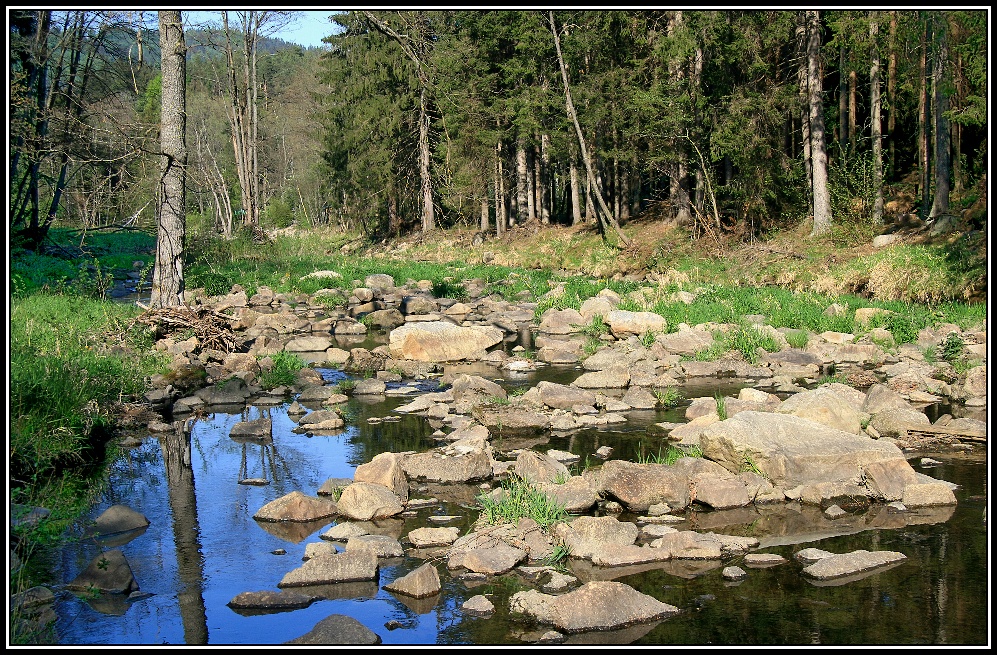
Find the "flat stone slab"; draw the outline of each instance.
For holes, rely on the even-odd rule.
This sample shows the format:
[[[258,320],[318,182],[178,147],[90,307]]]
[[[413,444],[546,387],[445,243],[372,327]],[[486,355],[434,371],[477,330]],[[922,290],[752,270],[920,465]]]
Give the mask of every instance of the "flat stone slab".
[[[626,584],[612,581],[592,581],[571,592],[557,596],[547,595],[535,590],[515,593],[510,600],[510,611],[533,617],[540,623],[553,625],[560,632],[573,633],[596,630],[610,630],[621,627],[663,619],[678,613],[678,608],[641,593]]]
[[[860,573],[902,561],[907,558],[904,554],[893,551],[875,551],[857,550],[849,553],[837,554],[823,558],[803,569],[804,574],[818,580],[830,580]]]
[[[376,579],[378,575],[378,565],[377,556],[367,548],[360,550],[316,557],[308,560],[300,567],[288,572],[277,586],[282,588]]]
[[[305,608],[312,604],[318,597],[293,591],[258,591],[256,592],[243,592],[235,596],[227,605],[234,610],[248,610],[277,612]]]

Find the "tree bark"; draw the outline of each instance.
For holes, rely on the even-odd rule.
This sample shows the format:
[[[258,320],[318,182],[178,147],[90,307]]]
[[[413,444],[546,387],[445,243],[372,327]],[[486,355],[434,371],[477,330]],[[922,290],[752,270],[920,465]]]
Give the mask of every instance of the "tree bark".
[[[810,121],[809,83],[808,60],[806,54],[808,44],[805,18],[803,22],[798,28],[797,32],[799,43],[799,61],[798,76],[801,124],[801,142],[804,166],[807,183],[806,187],[808,195],[812,195],[813,183],[813,169],[811,147]]]
[[[579,123],[570,92],[567,69],[561,50],[559,34],[554,19],[553,10],[548,10],[548,18],[554,39],[565,92],[567,113],[575,128],[583,161],[586,167],[588,178],[595,192],[603,214],[599,214],[604,236],[607,231],[607,225],[613,229],[618,239],[626,246],[630,246],[630,240],[625,236],[611,211],[610,211],[596,182],[591,160],[585,141],[583,132]]]
[[[838,143],[840,146],[840,153],[843,154],[847,152],[849,139],[848,126],[848,80],[845,74],[846,66],[846,48],[843,43],[839,48],[839,67],[838,102],[839,100]]]
[[[150,303],[153,308],[184,306],[184,282],[183,255],[185,244],[185,195],[187,156],[186,137],[186,48],[180,11],[159,11],[162,86],[161,135],[161,162],[157,212],[158,232]]]
[[[881,120],[880,77],[880,58],[877,40],[878,36],[878,25],[876,12],[870,12],[869,32],[871,47],[870,81],[871,129],[872,148],[873,158],[873,182],[875,197],[872,218],[874,224],[881,224],[883,220],[884,201],[883,194],[883,166]]]
[[[927,20],[922,16],[923,24],[921,34],[919,68],[918,123],[918,148],[920,175],[921,207],[922,218],[928,215],[931,195],[930,186],[929,127],[928,123],[929,115],[929,108],[927,78],[927,55],[929,28]]]
[[[828,184],[827,157],[824,128],[822,94],[822,79],[820,73],[820,12],[815,10],[806,11],[809,35],[807,53],[808,66],[810,115],[811,153],[813,164],[813,223],[812,236],[822,236],[830,231],[832,216]]]
[[[429,119],[427,109],[426,89],[424,86],[420,92],[419,131],[419,160],[420,182],[423,212],[422,213],[422,231],[426,232],[434,230],[436,226],[432,192],[431,174],[430,169],[431,157],[429,139]]]
[[[890,15],[887,74],[887,126],[886,137],[888,144],[888,176],[892,181],[896,173],[896,147],[894,135],[896,120],[896,91],[897,59],[896,36],[898,24],[897,10],[891,10]]]
[[[516,150],[517,180],[516,193],[517,207],[516,218],[516,222],[520,223],[524,223],[529,219],[531,203],[529,198],[528,165],[525,138],[522,134],[517,137]]]
[[[934,199],[929,217],[933,218],[948,211],[951,184],[950,179],[952,170],[950,145],[950,129],[949,122],[945,114],[948,110],[948,98],[946,81],[948,73],[947,61],[948,57],[947,36],[943,18],[935,17],[935,45],[933,57],[933,93],[932,110],[934,115],[935,137],[934,145],[935,155],[935,186]]]

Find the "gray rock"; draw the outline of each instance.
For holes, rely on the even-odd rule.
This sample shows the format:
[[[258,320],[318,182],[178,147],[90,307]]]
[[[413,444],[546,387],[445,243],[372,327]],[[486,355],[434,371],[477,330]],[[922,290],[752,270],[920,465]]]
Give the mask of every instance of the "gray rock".
[[[484,595],[476,595],[466,601],[462,604],[461,609],[466,613],[473,616],[489,616],[494,613],[495,607]]]
[[[297,522],[307,522],[329,517],[336,515],[338,511],[336,503],[330,499],[307,495],[297,490],[262,506],[253,516],[254,520],[276,522],[282,521]]]
[[[837,554],[823,558],[803,568],[803,574],[819,580],[828,580],[852,575],[905,560],[906,556],[902,553],[890,551],[875,551],[857,550],[849,553]]]
[[[108,535],[146,528],[150,525],[149,520],[142,514],[124,505],[117,504],[108,508],[96,519],[94,528],[97,535]]]
[[[299,609],[307,607],[317,600],[317,596],[290,591],[260,591],[256,592],[241,592],[226,604],[234,610],[261,610],[275,612]]]
[[[833,480],[849,480],[867,464],[877,461],[902,457],[902,452],[892,443],[834,429],[819,423],[791,415],[746,411],[726,420],[708,426],[699,439],[704,456],[735,472],[743,468],[748,453],[757,469],[774,485],[789,488],[802,484]]]
[[[354,618],[344,615],[334,614],[320,621],[306,634],[284,643],[296,645],[354,645],[363,646],[380,644],[382,640],[379,636]]]
[[[278,588],[282,588],[355,581],[376,580],[378,573],[378,563],[376,555],[367,548],[354,551],[316,557],[304,562],[302,566],[287,573],[278,584]]]
[[[722,572],[722,576],[725,580],[736,581],[742,580],[746,578],[747,574],[744,570],[737,566],[728,566],[723,568]]]
[[[83,572],[66,585],[68,590],[86,592],[94,589],[104,592],[120,594],[128,594],[139,589],[130,566],[121,550],[115,549],[101,553],[94,557]]]
[[[416,598],[426,598],[440,593],[441,587],[439,575],[435,566],[427,562],[427,563],[385,586],[384,589],[396,593]]]
[[[343,490],[337,505],[339,514],[351,519],[363,521],[384,518],[396,515],[402,512],[404,508],[399,497],[390,489],[384,485],[366,482],[355,482]]]
[[[569,593],[557,596],[547,595],[535,590],[515,593],[510,600],[510,613],[523,614],[541,623],[552,625],[558,630],[567,634],[595,630],[608,630],[663,619],[678,613],[679,609],[641,593],[622,583],[610,581],[592,581]]]
[[[403,557],[404,551],[399,541],[393,537],[387,535],[369,534],[367,535],[359,535],[349,539],[346,546],[345,552],[354,552],[360,550],[367,550],[373,552],[375,556],[383,558],[390,557]]]

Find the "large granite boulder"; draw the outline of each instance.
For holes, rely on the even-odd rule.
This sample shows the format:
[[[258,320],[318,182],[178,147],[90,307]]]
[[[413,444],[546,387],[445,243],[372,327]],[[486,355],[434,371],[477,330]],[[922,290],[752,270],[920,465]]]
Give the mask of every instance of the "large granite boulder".
[[[389,349],[392,357],[399,359],[410,359],[431,362],[440,362],[479,358],[489,348],[501,342],[504,335],[503,331],[493,326],[458,326],[446,321],[429,321],[403,325],[391,331],[389,335]]]
[[[540,623],[553,625],[560,632],[573,633],[597,630],[610,630],[630,625],[664,619],[679,613],[680,609],[639,592],[625,584],[612,581],[592,581],[575,590],[558,596],[548,595],[536,590],[517,592],[510,600],[510,613],[525,615]]]
[[[899,448],[892,443],[832,428],[820,423],[788,414],[746,411],[707,427],[699,438],[704,457],[719,463],[732,472],[739,472],[753,466],[774,485],[786,488],[824,481],[845,481],[861,478],[865,466],[879,461],[905,458]]]

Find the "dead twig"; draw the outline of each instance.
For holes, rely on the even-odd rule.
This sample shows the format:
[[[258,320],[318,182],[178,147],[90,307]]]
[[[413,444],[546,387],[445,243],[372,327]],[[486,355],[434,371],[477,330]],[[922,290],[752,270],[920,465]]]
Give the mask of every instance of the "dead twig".
[[[213,349],[229,353],[237,351],[241,342],[235,335],[230,325],[230,318],[224,314],[205,308],[170,307],[170,308],[149,309],[132,321],[132,325],[144,325],[154,328],[158,337],[187,333],[197,338],[201,349]]]

